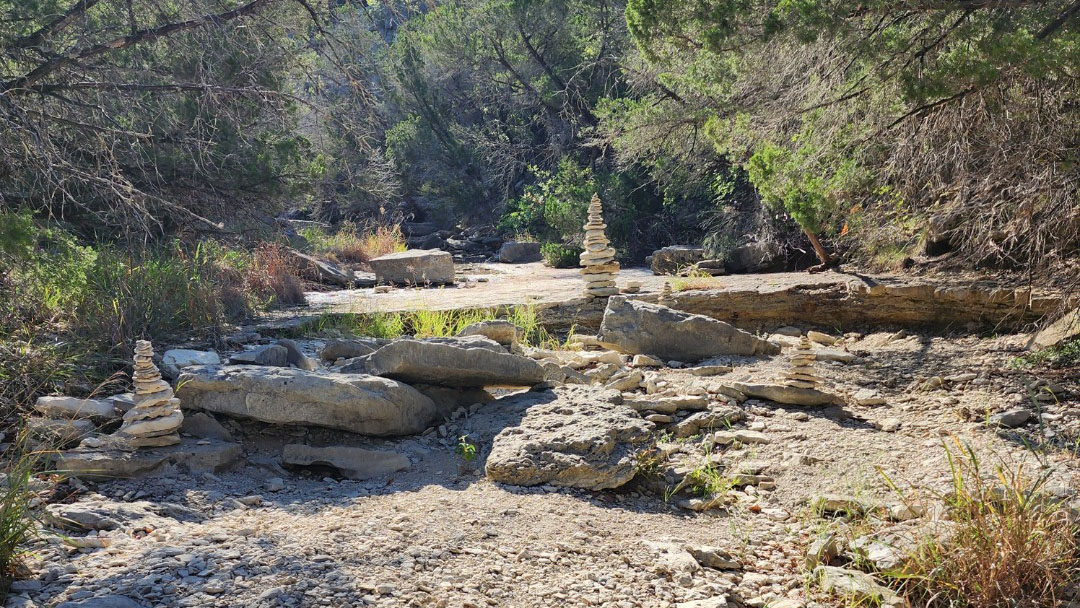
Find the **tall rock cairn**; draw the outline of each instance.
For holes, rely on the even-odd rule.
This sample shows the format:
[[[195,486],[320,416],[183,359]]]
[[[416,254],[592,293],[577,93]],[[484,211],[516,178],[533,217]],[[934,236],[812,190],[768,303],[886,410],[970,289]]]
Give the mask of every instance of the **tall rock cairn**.
[[[150,341],[138,340],[135,348],[133,381],[135,389],[135,406],[124,415],[124,422],[115,437],[122,443],[132,448],[169,446],[179,443],[180,439],[178,430],[183,421],[183,415],[179,407],[180,401],[176,398],[169,383],[163,380],[159,371],[152,361],[153,349]]]
[[[674,305],[675,301],[673,295],[673,291],[670,282],[665,281],[662,287],[662,289],[657,302],[662,305],[670,307]]]
[[[789,369],[781,374],[781,382],[789,387],[809,389],[817,388],[823,382],[815,373],[814,363],[816,359],[809,338],[803,335],[789,360],[790,365]]]
[[[588,208],[588,220],[585,225],[584,252],[580,255],[581,273],[585,282],[585,297],[605,297],[618,294],[615,278],[621,265],[615,260],[615,251],[611,246],[604,232],[606,225],[603,221],[601,200],[595,193]]]

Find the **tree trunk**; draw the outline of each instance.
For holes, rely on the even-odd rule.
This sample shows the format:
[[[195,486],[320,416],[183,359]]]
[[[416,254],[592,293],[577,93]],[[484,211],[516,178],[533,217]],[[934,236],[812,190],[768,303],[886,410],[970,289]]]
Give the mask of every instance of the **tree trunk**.
[[[813,231],[806,227],[803,227],[804,232],[808,238],[822,266],[827,267],[832,262],[829,256]]]

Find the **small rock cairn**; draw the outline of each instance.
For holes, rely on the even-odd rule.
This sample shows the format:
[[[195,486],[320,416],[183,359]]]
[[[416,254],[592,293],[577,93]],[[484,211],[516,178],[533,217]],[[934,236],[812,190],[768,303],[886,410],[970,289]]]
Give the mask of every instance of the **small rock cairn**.
[[[123,416],[124,421],[115,438],[131,448],[166,446],[180,443],[178,430],[183,421],[183,415],[179,407],[180,401],[176,398],[169,383],[163,380],[159,371],[152,361],[153,350],[150,341],[138,340],[135,348],[133,381],[135,389],[134,407]]]
[[[784,385],[796,388],[812,389],[816,388],[822,383],[822,379],[815,374],[814,364],[816,357],[812,350],[811,343],[808,337],[804,335],[800,339],[799,344],[794,348],[794,352],[790,358],[790,369],[781,374],[781,380]]]
[[[595,193],[588,208],[588,220],[585,225],[584,252],[580,255],[581,273],[585,282],[585,297],[605,297],[618,294],[615,279],[620,267],[619,263],[615,260],[615,251],[611,246],[604,232],[606,225],[603,221],[601,200]]]
[[[658,304],[669,307],[675,303],[673,292],[670,282],[665,281],[658,299]]]

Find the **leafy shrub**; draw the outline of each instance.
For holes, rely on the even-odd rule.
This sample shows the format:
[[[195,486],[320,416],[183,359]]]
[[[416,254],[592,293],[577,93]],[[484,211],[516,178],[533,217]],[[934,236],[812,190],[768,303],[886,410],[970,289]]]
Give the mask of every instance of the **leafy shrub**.
[[[544,243],[541,247],[541,252],[546,264],[554,268],[567,268],[576,267],[579,263],[579,257],[582,252],[581,248],[567,246],[560,243]]]

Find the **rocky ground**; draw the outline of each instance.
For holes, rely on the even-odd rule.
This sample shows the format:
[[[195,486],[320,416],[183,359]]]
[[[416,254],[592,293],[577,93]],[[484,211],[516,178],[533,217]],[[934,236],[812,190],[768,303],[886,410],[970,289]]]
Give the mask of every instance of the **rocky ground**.
[[[32,550],[27,577],[17,582],[7,606],[71,607],[180,606],[589,606],[706,608],[730,605],[783,608],[849,605],[809,580],[806,551],[832,531],[845,538],[933,521],[950,480],[947,451],[969,446],[989,467],[1002,462],[1049,476],[1048,490],[1069,501],[1080,484],[1074,449],[1080,429],[1080,389],[1075,378],[1034,375],[1013,365],[1025,336],[934,335],[892,331],[841,336],[827,348],[834,360],[815,365],[828,390],[845,404],[808,407],[742,397],[730,387],[772,378],[787,365],[783,356],[716,358],[691,367],[619,359],[572,365],[596,384],[565,384],[523,392],[500,391],[496,401],[464,407],[418,436],[369,440],[324,429],[222,420],[245,448],[244,462],[219,474],[166,467],[147,477],[130,480],[64,482],[51,494],[50,519]],[[328,467],[281,468],[282,445],[343,443],[407,456],[408,469],[357,482]],[[593,490],[545,484],[527,487],[496,482],[507,462],[533,480],[560,470],[548,483],[619,487]],[[917,499],[919,513],[904,513],[885,476]],[[682,482],[715,470],[723,485],[699,492]],[[707,406],[636,407],[635,402],[665,403],[661,397],[703,400]],[[545,461],[534,442],[557,445],[570,461]],[[784,331],[769,338],[790,353],[797,331]],[[868,517],[843,515],[872,505],[890,509]],[[596,423],[576,426],[543,418],[557,415]],[[712,428],[692,425],[711,412]]]

